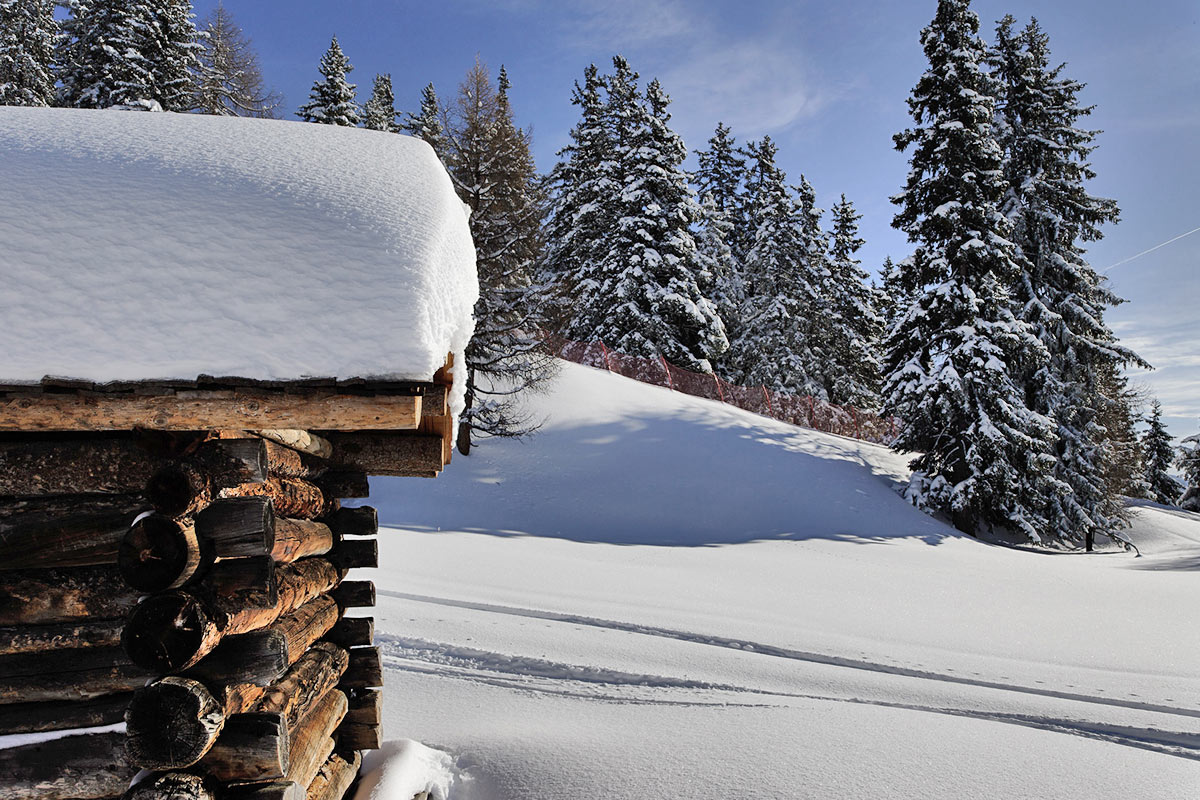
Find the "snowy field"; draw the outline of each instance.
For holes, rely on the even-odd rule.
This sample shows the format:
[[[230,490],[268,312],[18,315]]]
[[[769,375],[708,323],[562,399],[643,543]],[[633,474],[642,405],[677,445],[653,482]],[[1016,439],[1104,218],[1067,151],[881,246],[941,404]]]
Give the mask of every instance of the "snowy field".
[[[1004,549],[971,539],[911,508],[895,493],[905,461],[883,448],[796,428],[720,405],[568,363],[553,391],[532,401],[546,425],[528,442],[486,442],[434,480],[372,479],[372,501],[391,530],[381,533],[377,633],[387,669],[385,736],[417,740],[448,755],[399,742],[388,747],[392,768],[374,795],[396,798],[433,780],[453,800],[599,800],[603,798],[1184,798],[1200,791],[1200,516],[1141,504],[1131,536],[1144,554],[1046,555]]]

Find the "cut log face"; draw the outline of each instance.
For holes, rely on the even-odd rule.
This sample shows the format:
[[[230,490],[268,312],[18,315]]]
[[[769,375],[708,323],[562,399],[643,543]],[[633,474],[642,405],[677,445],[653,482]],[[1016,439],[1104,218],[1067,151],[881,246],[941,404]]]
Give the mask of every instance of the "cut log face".
[[[224,726],[225,716],[216,699],[202,683],[182,677],[172,676],[160,680],[137,691],[126,712],[126,751],[132,764],[144,769],[169,770],[186,768],[199,761],[212,746]]]
[[[126,760],[123,749],[123,733],[107,733],[70,736],[0,751],[0,800],[96,800],[121,796],[136,771]]]
[[[191,666],[214,648],[222,635],[217,625],[196,597],[179,591],[173,591],[146,598],[132,613],[122,634],[122,644],[133,663],[160,674],[179,671]]]
[[[383,687],[383,672],[380,648],[376,647],[351,648],[348,668],[343,676],[341,686],[345,688],[356,689],[379,687]]]
[[[245,497],[216,500],[196,515],[195,526],[199,537],[210,544],[216,556],[222,558],[229,558],[262,555],[270,553],[273,546],[275,518],[273,503],[269,497]]]
[[[326,497],[333,498],[364,498],[369,496],[369,483],[367,473],[359,471],[338,470],[327,472],[314,480]]]
[[[138,594],[124,584],[118,572],[111,567],[84,567],[72,569],[47,569],[0,572],[0,626],[27,625],[45,625],[114,619],[126,616],[137,603]]]
[[[378,532],[378,514],[375,508],[368,506],[340,508],[327,516],[324,520],[338,537],[353,536],[375,536]]]
[[[333,590],[332,595],[341,608],[374,607],[376,600],[375,585],[370,581],[344,581]]]
[[[145,502],[137,498],[129,498],[121,502],[106,498],[98,502],[90,497],[62,497],[33,507],[40,509],[0,520],[0,571],[33,568],[58,568],[115,564],[117,559],[119,544],[136,516],[145,508]]]
[[[211,550],[203,552],[194,527],[159,514],[153,514],[139,519],[129,528],[120,545],[117,561],[119,571],[127,584],[133,588],[143,592],[151,593],[179,587],[193,578],[204,567],[212,562]]]
[[[254,430],[273,429],[416,429],[421,417],[421,397],[403,395],[376,395],[372,396],[309,392],[302,394],[247,389],[183,391],[168,395],[149,395],[117,393],[45,393],[0,397],[0,431],[81,431],[145,429],[187,431],[225,428]]]
[[[348,648],[373,644],[374,634],[374,619],[370,617],[342,617],[325,636],[328,641],[341,647]]]
[[[211,611],[220,627],[228,628],[227,619],[245,613],[274,608],[279,602],[277,569],[275,561],[268,555],[244,558],[224,559],[216,563],[194,592],[205,601],[205,608]]]
[[[359,568],[378,568],[378,545],[376,539],[353,538],[341,541],[331,553],[330,558],[343,570]]]
[[[338,745],[341,749],[349,751],[380,749],[382,742],[382,733],[380,725],[370,725],[355,723],[344,723],[337,729],[336,736]]]
[[[383,696],[379,689],[362,689],[352,691],[349,697],[349,709],[345,719],[345,723],[350,723],[370,725],[379,725],[381,721]]]
[[[124,794],[121,800],[217,800],[217,784],[212,778],[188,773],[170,772],[164,773],[150,774],[132,786]]]

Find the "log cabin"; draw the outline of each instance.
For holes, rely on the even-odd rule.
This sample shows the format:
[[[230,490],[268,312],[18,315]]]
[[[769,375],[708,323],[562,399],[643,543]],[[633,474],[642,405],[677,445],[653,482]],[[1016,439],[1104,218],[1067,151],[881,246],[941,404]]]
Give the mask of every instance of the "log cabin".
[[[91,800],[137,798],[337,800],[350,791],[364,751],[380,747],[383,673],[369,610],[376,598],[367,570],[377,566],[377,513],[366,502],[370,474],[433,478],[449,463],[463,392],[461,369],[478,289],[466,214],[434,152],[421,141],[386,133],[294,122],[116,111],[0,107],[0,527],[0,800]]]

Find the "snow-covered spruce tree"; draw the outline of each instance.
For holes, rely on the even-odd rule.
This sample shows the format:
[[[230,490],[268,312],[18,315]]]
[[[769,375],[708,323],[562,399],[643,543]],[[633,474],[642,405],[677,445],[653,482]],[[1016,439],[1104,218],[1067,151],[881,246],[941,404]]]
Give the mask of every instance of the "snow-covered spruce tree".
[[[586,68],[583,86],[576,82],[571,102],[580,107],[581,119],[570,131],[571,143],[556,153],[560,159],[549,175],[552,204],[545,235],[546,245],[539,271],[543,283],[550,287],[551,327],[567,336],[587,335],[598,323],[598,319],[584,315],[585,309],[575,304],[575,299],[586,292],[594,292],[598,284],[598,267],[610,228],[617,212],[616,201],[623,184],[615,151],[615,141],[607,129],[603,99],[604,82],[594,64]]]
[[[467,378],[466,410],[461,416],[457,447],[468,455],[474,435],[516,437],[530,433],[538,427],[513,402],[522,391],[538,389],[553,376],[555,362],[539,333],[540,287],[533,282],[533,272],[541,247],[541,224],[545,206],[531,153],[529,133],[516,128],[508,95],[510,83],[503,66],[494,89],[487,68],[477,61],[460,86],[457,99],[448,116],[446,161],[459,197],[471,207],[470,226],[476,249],[481,296],[474,309],[477,328],[466,350]]]
[[[1186,488],[1167,472],[1177,459],[1171,437],[1162,421],[1161,404],[1156,398],[1151,404],[1151,413],[1148,421],[1148,428],[1142,438],[1143,460],[1145,470],[1144,479],[1147,486],[1149,499],[1165,505],[1174,505]]]
[[[371,98],[364,104],[363,126],[368,129],[396,133],[401,131],[400,125],[396,122],[397,112],[394,105],[394,96],[390,74],[377,74],[374,79]]]
[[[753,233],[752,228],[748,232],[745,218],[747,198],[741,189],[746,167],[745,155],[737,148],[729,127],[719,122],[706,150],[697,150],[698,168],[691,176],[698,196],[712,195],[715,207],[733,227],[727,238],[736,258],[741,258],[749,248]]]
[[[120,0],[70,0],[67,4],[68,15],[62,25],[64,34],[56,58],[59,68],[58,77],[61,82],[59,104],[72,107],[97,108],[134,104],[151,99],[153,78],[143,48],[151,32],[153,17],[149,3]]]
[[[921,453],[910,463],[914,472],[906,495],[917,506],[947,514],[957,529],[975,536],[982,528],[999,526],[1038,542],[1044,539],[1043,507],[1053,465],[1051,422],[1028,408],[1015,376],[1027,365],[1045,361],[1045,349],[1028,324],[1013,317],[1008,289],[1020,275],[1019,255],[1009,240],[1011,225],[999,209],[1006,187],[1002,169],[1002,152],[994,134],[994,84],[983,68],[987,49],[978,36],[979,23],[967,0],[940,0],[935,18],[920,36],[929,65],[907,101],[915,126],[894,136],[898,150],[912,149],[907,186],[892,199],[901,209],[892,223],[917,247],[904,266],[905,286],[916,293],[915,301],[890,334],[885,364],[885,412],[903,420],[895,446],[899,451]]]
[[[337,40],[334,36],[329,47],[319,62],[319,72],[324,78],[313,83],[309,102],[303,105],[297,113],[304,121],[352,127],[356,127],[361,119],[360,109],[355,100],[356,85],[347,82],[346,75],[354,69],[341,49]]]
[[[814,326],[819,323],[815,311],[821,307],[820,276],[812,273],[801,210],[787,190],[786,176],[776,163],[777,148],[768,136],[747,146],[751,161],[747,181],[751,219],[757,220],[756,235],[745,259],[746,302],[741,314],[744,325],[733,347],[741,384],[761,384],[774,391],[795,394],[824,395],[818,376],[819,359],[815,347]]]
[[[447,149],[443,119],[443,110],[436,94],[433,83],[428,83],[422,92],[419,114],[408,113],[402,127],[403,132],[426,141],[444,162]]]
[[[59,25],[54,16],[55,0],[0,0],[0,105],[45,106],[53,104],[55,78],[53,72],[54,54],[59,35]]]
[[[906,312],[912,300],[912,293],[905,288],[901,273],[901,266],[895,262],[888,256],[881,267],[879,283],[872,285],[876,295],[875,303],[883,323],[882,336],[884,341],[894,325]],[[882,339],[878,344],[882,350]]]
[[[250,41],[228,11],[219,3],[202,24],[202,49],[199,54],[199,74],[193,108],[201,113],[215,115],[275,118],[282,100],[278,93],[265,88],[257,55]]]
[[[1135,428],[1142,419],[1141,411],[1147,399],[1144,390],[1131,386],[1128,379],[1116,364],[1101,363],[1097,369],[1096,380],[1097,389],[1096,404],[1097,423],[1103,431],[1104,442],[1109,451],[1109,457],[1105,459],[1103,481],[1110,490],[1123,497],[1147,497],[1149,492],[1143,478],[1145,472],[1141,444]]]
[[[876,294],[867,283],[868,276],[855,254],[865,242],[858,236],[858,220],[862,218],[843,194],[840,201],[832,207],[832,229],[830,233],[827,264],[829,272],[823,291],[830,315],[824,322],[827,332],[823,380],[830,402],[870,409],[879,406],[880,366],[878,352],[883,329],[883,321],[876,308]]]
[[[586,338],[601,340],[617,351],[635,355],[664,357],[667,361],[693,371],[712,372],[712,361],[729,349],[724,327],[713,303],[700,291],[700,284],[711,279],[710,265],[697,248],[691,229],[701,215],[682,165],[688,153],[681,138],[669,128],[668,98],[656,79],[650,82],[642,99],[637,90],[637,76],[622,57],[616,56],[606,109],[616,135],[616,155],[623,180],[616,217],[598,267],[597,290],[579,297],[579,303],[592,307],[592,316],[599,321]]]
[[[1183,472],[1187,488],[1177,501],[1179,506],[1185,510],[1196,512],[1200,512],[1200,434],[1184,438],[1178,459],[1178,466]]]
[[[732,346],[742,327],[741,312],[745,302],[742,267],[734,255],[730,242],[734,235],[734,225],[718,207],[712,194],[705,194],[701,199],[701,218],[696,236],[696,245],[701,255],[708,263],[707,271],[698,276],[698,284],[703,294],[711,299],[724,325],[730,348],[713,362],[715,373],[728,380],[736,379],[736,362]]]
[[[156,100],[165,111],[187,112],[193,108],[197,74],[200,68],[199,54],[203,49],[195,24],[195,18],[190,0],[157,0],[151,4],[151,25],[142,49],[151,75],[151,99]]]
[[[1022,270],[1013,285],[1013,310],[1019,318],[1031,326],[1047,351],[1048,360],[1025,370],[1019,377],[1031,408],[1053,420],[1056,435],[1054,477],[1070,491],[1052,490],[1045,499],[1048,535],[1059,540],[1083,540],[1089,548],[1096,535],[1110,535],[1123,524],[1121,491],[1105,482],[1106,462],[1115,458],[1114,445],[1098,418],[1100,403],[1125,401],[1120,397],[1100,398],[1096,372],[1101,363],[1114,370],[1132,364],[1147,366],[1135,353],[1121,346],[1104,320],[1105,309],[1121,302],[1086,261],[1081,243],[1101,239],[1100,225],[1118,219],[1117,203],[1090,195],[1083,184],[1094,175],[1087,161],[1097,132],[1078,128],[1077,122],[1092,111],[1077,102],[1082,84],[1061,76],[1062,66],[1051,66],[1048,38],[1034,19],[1020,34],[1013,34],[1014,19],[1007,15],[997,25],[997,42],[990,56],[1002,99],[998,107],[997,128],[1005,156],[1007,192],[1001,208],[1013,225],[1012,240],[1020,250]]]

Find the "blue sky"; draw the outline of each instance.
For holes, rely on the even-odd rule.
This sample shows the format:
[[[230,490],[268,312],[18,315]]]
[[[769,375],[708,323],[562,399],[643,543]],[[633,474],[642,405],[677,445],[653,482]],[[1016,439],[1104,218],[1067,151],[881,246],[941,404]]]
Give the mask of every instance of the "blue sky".
[[[351,76],[365,101],[375,73],[390,72],[400,110],[416,110],[421,87],[432,80],[442,98],[450,97],[477,55],[495,71],[503,63],[510,73],[517,122],[533,128],[537,166],[548,170],[578,115],[569,100],[573,83],[593,61],[604,71],[615,52],[626,56],[645,81],[657,76],[672,99],[673,124],[691,149],[702,148],[718,120],[729,124],[740,143],[769,133],[779,143],[781,164],[795,183],[805,173],[827,210],[843,191],[863,214],[863,263],[874,270],[886,255],[901,259],[911,248],[890,225],[893,209],[887,198],[903,184],[907,159],[891,147],[891,135],[909,124],[904,100],[925,66],[917,33],[934,16],[935,0],[888,2],[861,0],[822,1],[612,0],[601,3],[566,0],[447,0],[437,3],[390,0],[341,0],[337,3],[290,0],[223,0],[256,46],[267,82],[284,93],[289,116],[307,97],[321,56],[335,33],[356,69]],[[1123,220],[1089,248],[1093,265],[1101,270],[1200,225],[1200,5],[1193,0],[1154,0],[1138,3],[1109,0],[978,0],[973,5],[990,40],[995,21],[1008,12],[1023,22],[1035,14],[1049,34],[1054,58],[1068,63],[1066,74],[1088,84],[1082,100],[1097,106],[1089,126],[1104,130],[1092,159],[1098,175],[1090,189],[1120,202]],[[1121,337],[1159,369],[1134,375],[1164,402],[1170,431],[1181,436],[1200,430],[1200,320],[1200,236],[1200,231],[1110,271],[1114,288],[1130,301],[1109,314]],[[202,19],[217,0],[193,1]]]

